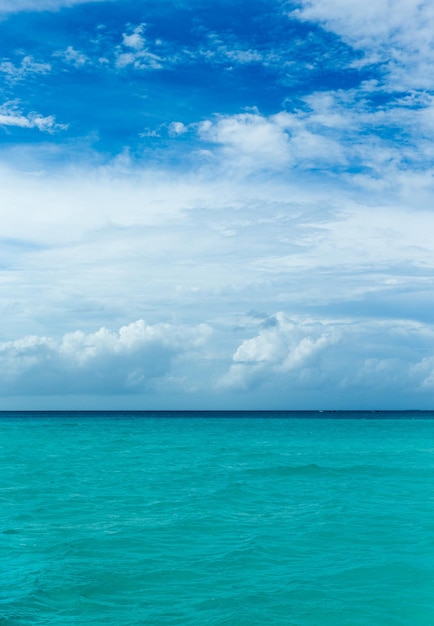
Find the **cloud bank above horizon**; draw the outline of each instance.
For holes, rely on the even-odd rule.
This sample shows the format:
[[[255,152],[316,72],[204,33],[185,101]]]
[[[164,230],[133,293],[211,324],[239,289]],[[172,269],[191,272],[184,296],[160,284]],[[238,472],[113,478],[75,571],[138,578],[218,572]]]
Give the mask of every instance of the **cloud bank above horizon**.
[[[433,200],[434,90],[428,69],[434,58],[434,12],[428,3],[415,0],[360,9],[356,2],[308,0],[241,3],[107,0],[61,0],[0,2],[0,88],[1,281],[0,390],[5,408],[68,406],[155,408],[431,408],[434,381]]]

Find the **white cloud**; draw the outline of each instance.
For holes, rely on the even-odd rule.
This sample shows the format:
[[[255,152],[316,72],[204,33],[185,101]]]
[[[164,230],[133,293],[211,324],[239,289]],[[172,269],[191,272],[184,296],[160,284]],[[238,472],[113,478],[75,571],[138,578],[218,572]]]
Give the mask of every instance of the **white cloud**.
[[[123,33],[123,45],[129,48],[136,50],[142,50],[145,45],[145,38],[143,37],[143,33],[146,25],[142,23],[134,29],[132,33],[129,34]]]
[[[34,60],[32,56],[25,55],[18,66],[7,60],[0,61],[0,72],[4,73],[10,81],[20,80],[31,74],[48,74],[51,70],[51,65],[47,63],[42,63]]]
[[[54,116],[43,116],[35,112],[31,112],[26,115],[21,112],[15,103],[8,102],[0,106],[0,126],[6,127],[11,126],[25,128],[35,128],[42,132],[52,133],[61,130],[67,130],[67,125],[57,123]]]
[[[180,136],[188,132],[188,127],[181,122],[171,122],[168,127],[168,130],[169,136],[174,136],[172,137]]]
[[[163,65],[162,63],[163,59],[161,57],[146,50],[140,50],[133,52],[123,52],[118,54],[116,58],[116,66],[121,69],[128,66],[132,66],[136,69],[143,70],[155,70],[162,69]]]
[[[434,356],[429,356],[424,358],[420,361],[411,366],[411,372],[415,378],[419,381],[419,386],[421,390],[430,392],[431,394],[434,390]]]
[[[87,63],[89,62],[89,58],[81,52],[73,48],[73,46],[68,46],[64,51],[58,52],[53,55],[57,57],[63,58],[65,62],[77,68],[83,67]]]
[[[159,55],[152,52],[146,44],[147,43],[143,33],[145,29],[145,24],[141,23],[130,33],[123,33],[122,45],[118,46],[115,57],[115,66],[120,69],[131,66],[139,70],[157,70],[162,69],[166,61]]]
[[[432,247],[434,175],[434,98],[423,86],[431,84],[432,46],[432,16],[427,2],[381,3],[360,8],[356,2],[305,0],[297,18],[317,21],[361,53],[352,68],[383,64],[376,78],[355,88],[313,93],[294,103],[292,91],[282,110],[266,116],[253,107],[240,113],[194,118],[199,122],[173,120],[145,130],[140,137],[160,137],[170,148],[167,160],[161,149],[152,163],[127,149],[105,166],[94,165],[105,157],[68,142],[67,148],[51,140],[15,145],[5,141],[1,155],[2,222],[0,253],[2,340],[1,375],[12,391],[48,393],[57,386],[62,392],[163,390],[175,380],[193,389],[199,369],[209,386],[220,377],[224,391],[270,389],[276,397],[317,388],[324,398],[330,390],[383,389],[429,393],[434,381],[432,328],[426,323],[433,308],[432,278],[434,267]],[[200,59],[214,65],[285,64],[282,50],[257,49],[229,35],[205,35],[205,47],[177,50],[172,43],[146,38],[145,24],[121,26],[119,38],[113,45],[113,31],[98,35],[99,62],[120,69],[155,70]],[[52,117],[25,110],[18,101],[0,106],[0,125],[51,133],[67,128]],[[4,58],[0,71],[10,81],[51,71],[50,65],[24,55],[16,63]],[[0,2],[0,10],[59,9],[79,2],[51,0]],[[56,55],[77,68],[94,61],[70,45]],[[238,321],[249,311],[292,311],[246,323]],[[406,88],[405,95],[382,97],[380,105],[372,96],[391,88]],[[128,324],[145,315],[148,323]],[[122,330],[91,330],[105,325]],[[204,344],[211,325],[216,333]],[[19,340],[23,328],[33,335]],[[51,166],[62,159],[70,166]]]
[[[131,29],[130,25],[122,36],[122,42],[117,48],[115,58],[116,67],[121,68],[132,66],[137,69],[159,69],[181,65],[188,65],[195,62],[206,63],[213,65],[225,66],[229,71],[236,66],[253,64],[272,65],[277,68],[282,66],[286,63],[282,58],[284,51],[270,51],[262,52],[249,47],[242,42],[234,38],[226,40],[215,33],[206,33],[205,45],[180,47],[172,42],[160,39],[148,40],[144,35],[147,24],[143,23]]]
[[[116,63],[117,67],[121,68],[125,67],[134,63],[136,59],[136,55],[133,53],[127,52],[129,53],[122,53],[117,56]]]
[[[0,13],[6,14],[24,11],[44,11],[48,10],[52,11],[56,11],[63,8],[66,8],[85,3],[100,2],[108,1],[113,2],[118,0],[0,0]]]
[[[196,129],[199,139],[208,144],[208,155],[232,172],[244,174],[257,170],[289,172],[293,170],[322,171],[325,179],[339,174],[346,183],[352,186],[381,185],[392,190],[403,181],[403,172],[416,176],[431,171],[434,154],[434,100],[430,94],[411,91],[404,97],[397,97],[382,107],[373,107],[369,102],[370,84],[362,84],[360,89],[314,93],[303,98],[304,105],[295,112],[282,111],[268,116],[262,115],[256,110],[240,114],[216,116],[188,128]]]
[[[351,46],[365,52],[365,63],[382,63],[388,86],[394,89],[430,89],[434,85],[430,69],[434,60],[434,45],[432,34],[434,27],[434,7],[431,2],[420,0],[398,0],[394,3],[384,0],[362,5],[358,0],[301,0],[302,8],[291,12],[291,16],[320,23],[327,29],[335,33]]]
[[[247,172],[258,169],[268,170],[298,167],[313,169],[320,166],[341,164],[344,160],[344,152],[337,142],[326,134],[310,128],[308,116],[291,114],[284,111],[267,117],[255,112],[238,114],[230,116],[217,116],[213,119],[204,121],[197,126],[200,140],[216,144],[219,148],[224,162],[228,163],[230,167]]]
[[[281,312],[267,320],[256,337],[244,340],[233,355],[233,364],[228,373],[220,380],[223,387],[239,387],[245,389],[272,380],[276,375],[285,376],[296,369],[298,373],[308,371],[315,359],[314,365],[318,368],[318,353],[337,340],[335,328],[308,321],[297,323]]]
[[[409,321],[337,319],[333,320],[291,317],[281,312],[267,319],[261,326],[257,335],[242,342],[233,355],[232,364],[226,374],[219,380],[219,386],[224,389],[252,390],[265,385],[285,397],[290,389],[297,392],[322,389],[323,398],[338,397],[349,392],[366,393],[371,400],[381,391],[414,394],[431,391],[434,385],[434,327]],[[309,404],[306,396],[305,407]],[[425,352],[430,356],[421,356]]]
[[[198,133],[200,138],[205,141],[217,144],[222,148],[225,158],[230,158],[231,162],[237,161],[241,168],[256,168],[265,169],[285,166],[290,161],[291,155],[289,138],[284,127],[275,122],[274,118],[268,119],[258,114],[246,113],[232,116],[220,116],[215,119],[202,122],[198,127]]]
[[[204,407],[235,392],[258,398],[272,398],[273,407],[289,408],[293,399],[305,406],[339,406],[352,397],[363,398],[363,407],[374,406],[376,401],[398,396],[412,398],[413,406],[418,406],[431,396],[434,385],[434,326],[402,320],[317,319],[280,312],[262,320],[252,318],[243,332],[251,335],[243,339],[230,357],[230,348],[221,330],[212,332],[211,324],[185,325],[164,323],[148,324],[141,320],[126,325],[115,331],[102,327],[95,332],[70,331],[59,338],[35,335],[0,343],[0,391],[7,396],[26,396],[98,394],[108,397],[121,394],[164,396],[168,393],[198,393]],[[228,370],[219,379],[215,373],[222,368]]]
[[[122,323],[145,314],[151,323],[170,319],[170,310],[195,323],[234,311],[320,307],[337,311],[337,307],[362,306],[368,316],[380,307],[394,308],[398,317],[427,315],[434,263],[431,236],[434,225],[431,200],[433,191],[433,177],[394,179],[395,188],[384,194],[384,186],[360,192],[341,188],[334,179],[327,185],[299,175],[285,179],[256,176],[246,180],[226,175],[229,170],[206,166],[194,172],[135,169],[127,158],[104,168],[67,170],[61,173],[20,172],[0,167],[0,185],[2,189],[2,244],[0,250],[3,332],[13,338],[21,325],[38,335],[40,319],[50,320],[49,325],[63,330],[75,326],[77,317],[87,328],[93,324]],[[20,149],[20,162],[24,164],[24,151]],[[35,292],[33,285],[46,285]]]
[[[169,388],[198,389],[200,395],[227,371],[214,395],[270,393],[281,408],[288,406],[293,393],[318,393],[323,400],[332,394],[364,392],[367,399],[405,390],[414,394],[414,401],[431,390],[434,332],[430,325],[400,319],[429,319],[434,303],[432,292],[432,179],[428,175],[426,196],[418,182],[408,180],[408,199],[398,183],[395,196],[372,190],[357,200],[335,185],[321,187],[307,184],[305,179],[231,179],[214,167],[193,173],[151,170],[133,171],[129,160],[94,170],[65,170],[62,174],[24,173],[0,168],[2,195],[2,234],[0,262],[2,334],[6,338],[18,338],[25,327],[34,339],[3,341],[3,372],[9,390],[35,393],[57,388],[67,393],[101,391],[162,393]],[[237,315],[250,310],[285,310],[258,327],[258,320],[238,322]],[[216,330],[205,345],[194,345],[202,322]],[[89,330],[103,325],[127,327],[121,332]],[[149,323],[141,326],[127,323],[145,315]],[[151,378],[150,364],[154,358],[157,377]],[[69,333],[64,330],[81,327],[81,333]],[[48,327],[53,335],[44,338]],[[384,315],[383,321],[371,317]]]
[[[189,54],[191,58],[198,56],[214,64],[222,64],[241,65],[266,63],[270,58],[270,53],[262,52],[249,47],[237,40],[228,38],[214,32],[209,32],[206,36],[206,45],[200,47],[198,51],[190,50]]]
[[[10,395],[44,394],[97,393],[113,394],[122,393],[145,393],[155,380],[167,376],[171,369],[174,359],[186,353],[192,354],[208,340],[210,329],[206,325],[190,328],[167,324],[147,325],[143,319],[120,328],[117,333],[104,328],[89,334],[79,331],[65,334],[60,340],[42,336],[29,336],[18,340],[0,343],[0,353],[1,391]]]

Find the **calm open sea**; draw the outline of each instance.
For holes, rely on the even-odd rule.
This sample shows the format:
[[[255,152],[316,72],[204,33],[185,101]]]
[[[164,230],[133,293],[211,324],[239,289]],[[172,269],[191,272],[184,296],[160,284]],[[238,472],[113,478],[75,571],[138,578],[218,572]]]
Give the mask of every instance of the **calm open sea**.
[[[0,625],[185,625],[410,626],[434,625],[434,413],[323,413],[0,413]]]

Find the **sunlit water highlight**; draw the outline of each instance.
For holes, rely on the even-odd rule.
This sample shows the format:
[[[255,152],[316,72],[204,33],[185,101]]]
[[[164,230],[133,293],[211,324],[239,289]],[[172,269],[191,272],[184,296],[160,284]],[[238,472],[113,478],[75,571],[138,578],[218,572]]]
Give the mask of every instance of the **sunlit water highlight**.
[[[1,544],[0,625],[122,625],[283,625],[384,626],[434,625],[434,423],[433,414],[387,414],[388,419],[370,419],[384,414],[223,414],[96,414],[3,414],[0,418],[0,538]]]

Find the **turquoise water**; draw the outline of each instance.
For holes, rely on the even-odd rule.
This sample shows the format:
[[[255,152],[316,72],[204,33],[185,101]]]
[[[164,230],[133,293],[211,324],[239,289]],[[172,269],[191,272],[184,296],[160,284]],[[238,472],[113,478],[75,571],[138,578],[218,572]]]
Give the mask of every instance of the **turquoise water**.
[[[0,419],[0,624],[4,626],[49,624],[171,625],[386,625],[434,625],[434,425],[433,414],[226,414],[216,417],[211,414],[104,414],[1,414]]]

